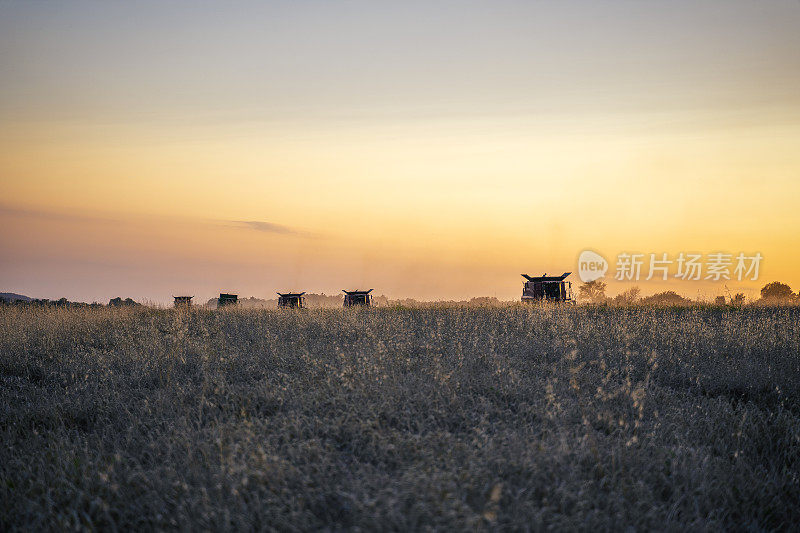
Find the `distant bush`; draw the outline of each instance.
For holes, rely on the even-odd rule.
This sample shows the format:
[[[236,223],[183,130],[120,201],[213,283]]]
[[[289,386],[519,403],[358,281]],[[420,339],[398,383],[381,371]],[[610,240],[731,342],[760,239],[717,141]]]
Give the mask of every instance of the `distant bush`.
[[[613,298],[613,303],[616,305],[633,305],[639,301],[641,290],[635,286],[619,294]]]
[[[607,301],[607,298],[605,293],[607,285],[601,280],[595,280],[581,284],[579,288],[578,299],[592,303],[603,303]]]
[[[110,300],[108,305],[112,307],[135,307],[141,305],[130,298],[125,298],[124,301],[121,297],[117,297]]]
[[[692,301],[680,295],[673,291],[664,291],[653,295],[642,298],[639,302],[645,305],[674,306],[683,306],[690,305]]]
[[[776,281],[766,284],[761,290],[761,300],[762,300],[768,303],[789,303],[795,301],[797,298],[789,285]]]

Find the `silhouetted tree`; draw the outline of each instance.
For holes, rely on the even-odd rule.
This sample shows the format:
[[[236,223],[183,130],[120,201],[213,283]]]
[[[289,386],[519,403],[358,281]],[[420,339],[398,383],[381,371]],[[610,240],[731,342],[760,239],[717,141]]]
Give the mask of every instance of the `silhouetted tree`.
[[[783,283],[775,281],[767,284],[761,290],[761,299],[764,300],[776,302],[783,302],[795,300],[795,296],[791,288],[787,285]]]
[[[726,301],[725,296],[721,295],[720,295],[716,297],[714,302],[716,306],[717,305],[725,305],[726,303]]]
[[[139,304],[130,298],[123,299],[119,297],[117,297],[110,300],[108,305],[115,307],[122,307],[137,306],[141,304]]]
[[[679,295],[673,291],[666,291],[659,293],[644,298],[640,301],[644,304],[651,305],[688,305],[692,301]]]
[[[613,301],[615,305],[631,305],[637,302],[639,298],[641,291],[638,286],[635,286],[615,296]]]
[[[604,303],[607,299],[605,293],[606,287],[606,283],[600,280],[595,280],[582,284],[579,288],[579,298],[586,300],[588,300],[593,303]]]

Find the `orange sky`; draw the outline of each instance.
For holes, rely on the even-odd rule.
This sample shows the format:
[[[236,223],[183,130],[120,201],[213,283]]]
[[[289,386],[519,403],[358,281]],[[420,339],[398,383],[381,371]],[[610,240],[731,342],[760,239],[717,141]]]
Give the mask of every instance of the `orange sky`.
[[[759,252],[764,256],[759,281],[726,285],[753,295],[768,281],[779,279],[799,290],[800,104],[800,3],[559,4],[469,3],[382,7],[373,3],[231,4],[109,6],[78,2],[67,5],[3,3],[0,13],[0,289],[41,297],[104,301],[116,295],[164,303],[180,291],[205,299],[223,290],[268,298],[277,290],[326,291],[369,286],[390,297],[457,298],[483,295],[518,298],[522,273],[575,271],[579,252],[593,248],[612,261],[619,252]],[[669,288],[693,297],[722,294],[723,283],[640,282],[645,294]],[[609,283],[612,293],[631,285]]]

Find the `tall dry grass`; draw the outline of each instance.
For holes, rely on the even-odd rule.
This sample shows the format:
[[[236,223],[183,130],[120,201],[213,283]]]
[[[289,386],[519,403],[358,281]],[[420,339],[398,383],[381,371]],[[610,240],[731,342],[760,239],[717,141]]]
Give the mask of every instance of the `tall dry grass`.
[[[40,309],[3,307],[0,314],[0,529],[11,529],[343,529],[623,529],[790,529],[798,522],[800,441],[800,312],[797,308],[514,307],[283,311],[236,310],[179,312],[149,309]]]

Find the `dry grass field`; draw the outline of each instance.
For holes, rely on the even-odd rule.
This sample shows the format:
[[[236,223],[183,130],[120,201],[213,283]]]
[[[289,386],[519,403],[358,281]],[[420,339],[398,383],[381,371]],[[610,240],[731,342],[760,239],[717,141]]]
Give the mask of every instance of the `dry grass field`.
[[[0,307],[0,529],[209,529],[342,530],[500,529],[783,530],[795,528],[800,519],[800,309],[796,307],[564,307],[511,305],[497,308],[391,308],[300,311],[245,310],[71,309]]]

